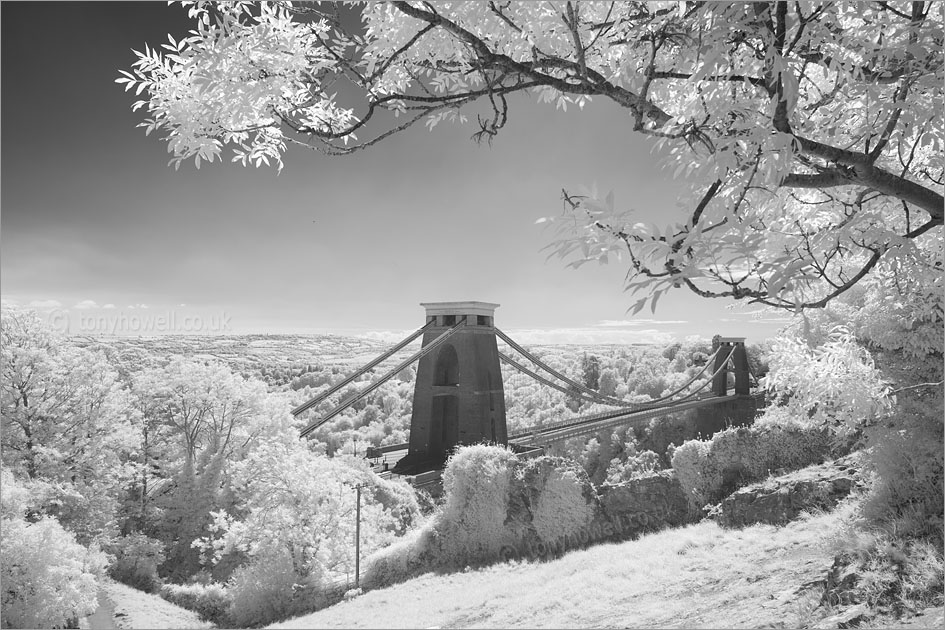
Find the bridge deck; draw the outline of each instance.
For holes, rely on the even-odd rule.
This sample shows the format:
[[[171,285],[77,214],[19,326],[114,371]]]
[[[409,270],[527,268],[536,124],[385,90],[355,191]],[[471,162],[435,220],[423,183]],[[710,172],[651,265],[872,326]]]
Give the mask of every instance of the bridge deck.
[[[521,445],[534,445],[571,438],[608,428],[646,420],[676,412],[729,402],[744,397],[740,395],[717,396],[711,394],[678,404],[638,410],[624,410],[603,414],[589,418],[578,418],[531,431],[510,436],[509,441]]]
[[[673,405],[666,405],[634,410],[625,409],[572,419],[511,435],[509,439],[510,444],[521,446],[536,446],[596,432],[608,428],[645,421],[662,415],[720,404],[744,398],[744,395],[716,396],[712,394],[707,394],[701,397]],[[371,449],[378,455],[371,458],[374,463],[374,470],[379,473],[388,472],[408,452],[408,444],[395,444]]]

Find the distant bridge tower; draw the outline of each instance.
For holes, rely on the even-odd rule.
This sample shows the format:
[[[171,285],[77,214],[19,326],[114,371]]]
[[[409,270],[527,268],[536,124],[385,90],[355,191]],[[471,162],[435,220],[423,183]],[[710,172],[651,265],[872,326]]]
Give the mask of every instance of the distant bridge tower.
[[[728,375],[727,358],[731,352],[734,366],[735,385],[734,390],[735,395],[750,395],[750,374],[744,337],[717,337],[721,347],[716,355],[715,369],[716,373],[713,380],[712,389],[713,393],[718,396],[726,396],[728,387],[727,379]]]
[[[508,444],[503,385],[494,325],[494,312],[498,304],[474,301],[452,302],[422,303],[426,310],[426,322],[431,327],[425,330],[422,343],[425,347],[447,330],[465,321],[447,341],[419,360],[415,385],[408,453],[395,467],[395,472],[406,474],[440,465],[455,446],[481,443]]]

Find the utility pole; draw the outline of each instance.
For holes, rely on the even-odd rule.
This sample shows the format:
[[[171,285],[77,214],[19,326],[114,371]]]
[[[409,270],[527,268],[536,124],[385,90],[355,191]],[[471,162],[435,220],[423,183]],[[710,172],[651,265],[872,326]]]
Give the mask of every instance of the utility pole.
[[[361,491],[365,484],[358,484],[356,487],[356,529],[355,552],[355,589],[359,589],[360,565],[360,522],[361,500]]]

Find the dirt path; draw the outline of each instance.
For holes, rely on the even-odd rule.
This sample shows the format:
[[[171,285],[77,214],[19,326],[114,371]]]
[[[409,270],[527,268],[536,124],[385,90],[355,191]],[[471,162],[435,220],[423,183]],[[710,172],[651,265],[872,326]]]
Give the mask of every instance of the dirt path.
[[[114,616],[115,611],[114,605],[111,601],[101,589],[98,594],[98,607],[92,614],[85,617],[80,621],[80,628],[88,630],[118,630]]]

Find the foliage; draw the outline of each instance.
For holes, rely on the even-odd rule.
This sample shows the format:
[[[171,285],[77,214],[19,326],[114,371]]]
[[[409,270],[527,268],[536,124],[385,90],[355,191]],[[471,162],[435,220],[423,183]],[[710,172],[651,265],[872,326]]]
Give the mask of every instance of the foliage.
[[[403,582],[427,571],[436,564],[434,554],[437,548],[437,536],[431,520],[413,530],[392,544],[379,550],[367,559],[362,577],[361,584],[368,588],[379,588]]]
[[[608,468],[605,483],[614,484],[621,483],[645,476],[662,469],[662,463],[659,456],[655,452],[647,450],[637,453],[636,449],[627,453],[624,460],[615,457]]]
[[[134,375],[133,386],[145,420],[140,426],[142,441],[151,450],[141,462],[147,464],[156,457],[162,462],[162,475],[171,481],[171,490],[152,503],[162,511],[159,522],[151,524],[153,534],[168,544],[168,557],[162,572],[180,581],[200,570],[199,552],[191,546],[193,542],[206,534],[212,519],[210,512],[231,506],[233,498],[228,490],[232,466],[247,456],[261,443],[297,441],[286,406],[269,397],[263,382],[244,378],[219,362],[202,362],[175,356],[165,366],[141,370]],[[142,505],[150,500],[144,489],[159,480],[149,478],[153,473],[149,464],[140,470]]]
[[[102,575],[108,558],[98,550],[85,548],[52,517],[43,517],[33,523],[24,519],[27,506],[26,489],[9,471],[4,470],[0,495],[2,499],[2,536],[0,540],[0,581],[3,585],[1,602],[3,627],[19,628],[62,627],[93,611],[97,607],[98,577]]]
[[[314,585],[310,583],[299,583],[290,558],[287,553],[282,557],[257,558],[237,569],[227,587],[230,602],[226,612],[228,623],[238,627],[253,627],[318,610],[329,603],[325,585]]]
[[[943,511],[945,464],[943,460],[943,411],[941,403],[930,405],[912,401],[899,405],[896,413],[887,421],[867,429],[868,441],[871,445],[864,462],[867,470],[876,476],[870,493],[863,504],[863,514],[872,522],[885,522],[893,524],[898,535],[905,537],[923,537],[936,541],[941,549],[943,530]]]
[[[599,384],[599,390],[602,395],[614,397],[616,393],[618,382],[618,375],[615,370],[609,368],[603,370],[600,375]]]
[[[30,509],[32,503],[29,489],[17,480],[11,470],[4,466],[0,470],[0,517],[11,519],[24,517]]]
[[[839,362],[840,375],[830,373],[836,368],[819,361],[816,369],[803,366],[802,351],[787,360],[800,366],[794,373],[807,375],[808,382],[800,388],[823,392],[820,380],[830,383],[847,382],[840,400],[846,399],[845,407],[833,413],[845,429],[856,428],[865,440],[864,465],[873,473],[869,499],[862,504],[863,513],[873,524],[893,528],[903,536],[929,537],[939,540],[943,509],[942,496],[943,351],[945,336],[943,323],[942,246],[941,240],[927,251],[929,269],[938,273],[907,275],[899,265],[879,264],[875,273],[821,312],[808,314],[793,327],[792,335],[805,338],[811,345],[835,346],[837,325],[844,325],[844,351],[834,353],[849,359]],[[772,372],[783,358],[771,357]],[[858,392],[863,398],[850,400],[850,392]],[[860,367],[855,367],[853,355],[859,355]],[[866,414],[871,408],[883,413]],[[856,335],[857,350],[850,335]],[[854,424],[858,416],[866,421]]]
[[[523,480],[527,489],[534,488],[531,507],[532,525],[541,540],[551,542],[578,531],[589,526],[595,516],[595,505],[590,497],[585,496],[585,485],[589,482],[582,471],[560,460],[550,467],[537,460],[530,460],[515,474]],[[531,478],[539,475],[538,479]]]
[[[165,584],[160,587],[160,596],[164,599],[183,608],[196,612],[203,620],[210,621],[217,625],[224,626],[230,623],[227,613],[232,597],[231,593],[223,585],[215,583],[206,584],[192,583],[187,585],[173,584]]]
[[[417,518],[419,509],[413,495],[393,483],[378,478],[364,467],[354,467],[342,458],[330,459],[307,450],[304,444],[267,443],[259,447],[249,458],[234,466],[234,488],[240,499],[238,505],[241,517],[222,511],[213,513],[212,535],[203,537],[198,544],[208,562],[219,561],[225,553],[236,550],[247,555],[248,563],[234,573],[232,580],[238,592],[254,594],[254,598],[286,603],[281,616],[289,614],[295,605],[291,587],[283,599],[274,599],[263,579],[268,575],[281,584],[287,580],[289,585],[318,589],[339,576],[347,577],[353,575],[356,519],[356,486],[361,486],[360,539],[362,555],[367,555],[389,543]],[[234,613],[240,620],[251,614],[247,608]],[[250,605],[235,597],[233,606]]]
[[[84,544],[96,537],[116,533],[119,493],[132,472],[127,456],[135,444],[131,422],[134,417],[131,400],[104,354],[70,346],[33,312],[4,308],[0,321],[2,376],[0,380],[0,407],[2,422],[3,463],[31,479],[44,482],[46,501],[40,508],[77,534]]]
[[[943,590],[945,586],[945,564],[941,544],[928,540],[917,539],[884,529],[863,528],[861,523],[853,522],[834,536],[833,545],[838,553],[833,569],[837,574],[824,596],[829,605],[867,604],[871,609],[892,613],[896,617],[929,607],[941,607],[945,601]]]
[[[442,564],[454,567],[476,564],[481,557],[496,556],[503,542],[511,482],[517,459],[513,452],[501,447],[482,445],[462,447],[449,459],[443,477],[443,484],[446,501],[436,529]]]
[[[109,567],[109,575],[116,580],[140,590],[152,593],[158,592],[162,586],[162,582],[158,574],[158,567],[165,561],[165,545],[159,541],[140,533],[135,533],[115,539],[108,547],[108,552],[116,558]]]
[[[594,355],[589,355],[585,354],[582,360],[582,378],[584,386],[590,389],[597,390],[600,388],[599,379],[600,381],[600,361],[598,357]]]
[[[367,147],[422,120],[431,128],[443,120],[463,121],[476,100],[477,139],[492,139],[507,124],[510,93],[531,92],[539,102],[584,109],[595,96],[628,110],[628,128],[652,138],[676,176],[689,184],[689,217],[665,227],[643,225],[616,211],[612,195],[564,193],[572,209],[555,251],[580,263],[629,253],[631,271],[627,288],[644,294],[635,307],[654,306],[666,291],[683,286],[701,295],[747,299],[781,308],[819,307],[853,287],[881,261],[899,261],[906,275],[928,272],[911,261],[943,220],[942,180],[943,18],[933,3],[861,3],[845,1],[815,6],[786,3],[426,3],[368,3],[358,8],[360,22],[337,7],[288,3],[185,3],[196,24],[191,34],[139,53],[133,69],[116,80],[141,96],[132,109],[146,109],[145,130],[165,133],[173,163],[215,161],[230,147],[235,163],[279,166],[289,142],[340,155]],[[349,89],[339,93],[335,85],[342,79]]]
[[[97,606],[98,585],[95,572],[104,568],[105,560],[103,556],[97,556],[77,543],[74,536],[62,528],[54,518],[44,517],[36,522],[28,522],[22,519],[3,519],[3,533],[2,542],[3,622],[6,627],[31,628],[65,626],[71,621],[94,611]]]
[[[879,372],[875,369],[871,355],[858,343],[849,329],[838,327],[831,330],[825,342],[813,348],[799,338],[781,337],[774,344],[774,355],[766,382],[769,391],[787,396],[785,404],[789,412],[799,417],[809,417],[814,424],[836,423],[841,430],[851,431],[867,420],[872,420],[887,410],[888,404],[885,395],[888,389]]]

